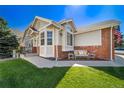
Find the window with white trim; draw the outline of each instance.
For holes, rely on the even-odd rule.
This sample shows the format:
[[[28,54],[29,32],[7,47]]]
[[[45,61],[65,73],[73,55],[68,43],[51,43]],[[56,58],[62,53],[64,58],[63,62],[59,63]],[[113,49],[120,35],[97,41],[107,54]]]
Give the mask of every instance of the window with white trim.
[[[71,33],[67,32],[67,45],[72,46],[73,44],[73,37]]]
[[[47,45],[52,45],[52,31],[47,31]]]
[[[66,25],[66,30],[67,32],[71,32],[71,29],[70,25]]]
[[[44,31],[43,33],[42,31],[41,36],[41,45],[44,45],[45,43]]]

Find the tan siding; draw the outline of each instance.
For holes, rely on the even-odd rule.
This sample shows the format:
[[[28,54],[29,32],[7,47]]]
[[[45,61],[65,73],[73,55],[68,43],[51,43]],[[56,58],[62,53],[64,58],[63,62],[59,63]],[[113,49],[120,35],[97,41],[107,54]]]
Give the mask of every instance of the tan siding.
[[[90,46],[97,45],[101,45],[101,40],[102,42],[101,37],[101,30],[95,30],[97,31],[93,31],[86,33],[79,34],[75,35],[75,45],[78,46]]]

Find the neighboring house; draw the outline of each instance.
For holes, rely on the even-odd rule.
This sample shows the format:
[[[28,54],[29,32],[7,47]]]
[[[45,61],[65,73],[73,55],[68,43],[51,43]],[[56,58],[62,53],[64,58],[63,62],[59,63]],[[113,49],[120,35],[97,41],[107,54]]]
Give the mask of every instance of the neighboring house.
[[[24,33],[23,40],[22,42],[24,46],[23,46],[27,52],[36,53],[40,56],[42,57],[49,58],[64,59],[68,57],[68,53],[75,50],[84,50],[82,49],[89,50],[95,50],[96,52],[96,58],[98,58],[108,60],[113,60],[114,58],[114,50],[113,33],[115,29],[112,27],[119,25],[120,23],[120,22],[115,20],[111,20],[103,22],[96,24],[91,25],[86,27],[83,27],[76,29],[75,25],[72,19],[64,20],[59,22],[55,22],[51,20],[44,18],[36,16],[32,23],[29,26],[25,31]]]
[[[17,30],[11,30],[11,31],[15,36],[16,34],[16,37],[21,47],[22,45],[21,46],[22,42],[21,44],[23,38],[24,32],[21,32]]]

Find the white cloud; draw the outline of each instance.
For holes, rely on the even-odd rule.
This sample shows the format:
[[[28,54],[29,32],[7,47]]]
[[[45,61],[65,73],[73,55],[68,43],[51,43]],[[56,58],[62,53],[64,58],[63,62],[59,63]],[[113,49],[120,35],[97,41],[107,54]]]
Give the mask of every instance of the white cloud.
[[[80,13],[85,11],[85,7],[87,6],[83,6],[73,5],[71,6],[66,6],[64,16],[66,18],[77,17],[75,16],[82,14]]]
[[[66,18],[72,18],[74,21],[76,25],[77,26],[82,25],[83,22],[86,18],[85,14],[84,14],[86,10],[87,6],[81,5],[73,5],[71,6],[67,6],[65,7],[64,18],[68,19]]]
[[[114,17],[113,12],[113,10],[111,6],[103,6],[101,10],[100,8],[100,12],[97,13],[96,11],[97,14],[96,15],[92,17],[87,15],[88,13],[89,12],[94,10],[87,10],[88,8],[88,6],[84,5],[81,6],[75,5],[71,6],[66,6],[64,16],[64,18],[73,18],[77,26],[85,25],[94,23],[104,20],[108,19],[106,20],[113,18]]]

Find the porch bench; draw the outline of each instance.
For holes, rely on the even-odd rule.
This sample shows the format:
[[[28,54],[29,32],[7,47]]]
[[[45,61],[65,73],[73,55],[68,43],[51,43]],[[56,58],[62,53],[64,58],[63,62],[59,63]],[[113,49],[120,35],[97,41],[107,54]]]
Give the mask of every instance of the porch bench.
[[[84,57],[89,58],[89,54],[87,50],[74,50],[74,55],[75,59],[80,57]]]

